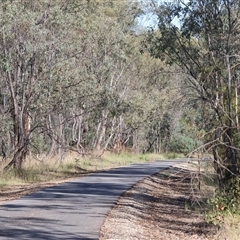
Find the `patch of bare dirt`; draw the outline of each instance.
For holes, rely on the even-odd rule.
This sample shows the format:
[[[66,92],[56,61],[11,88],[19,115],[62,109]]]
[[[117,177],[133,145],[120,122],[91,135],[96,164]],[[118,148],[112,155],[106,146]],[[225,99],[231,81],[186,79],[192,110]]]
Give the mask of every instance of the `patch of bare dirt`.
[[[108,215],[102,227],[100,240],[120,239],[123,240],[181,240],[211,240],[216,239],[221,240],[226,239],[220,233],[218,227],[207,223],[199,212],[191,207],[193,202],[193,194],[191,182],[191,170],[188,170],[174,167],[154,175],[141,181],[121,197],[116,205]],[[200,202],[199,195],[196,200]]]

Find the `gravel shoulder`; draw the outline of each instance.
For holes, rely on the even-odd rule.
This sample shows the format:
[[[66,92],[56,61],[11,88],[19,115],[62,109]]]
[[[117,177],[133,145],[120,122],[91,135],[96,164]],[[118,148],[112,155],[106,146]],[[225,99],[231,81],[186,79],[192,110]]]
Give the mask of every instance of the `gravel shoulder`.
[[[139,240],[148,240],[152,239],[157,240],[165,239],[172,240],[202,240],[225,239],[221,233],[217,226],[211,225],[206,222],[203,215],[199,213],[200,209],[193,209],[192,204],[200,201],[199,196],[195,196],[191,183],[192,170],[187,169],[186,166],[172,167],[153,175],[141,181],[129,190],[123,194],[115,206],[108,215],[101,229],[101,235],[100,240],[120,239]]]

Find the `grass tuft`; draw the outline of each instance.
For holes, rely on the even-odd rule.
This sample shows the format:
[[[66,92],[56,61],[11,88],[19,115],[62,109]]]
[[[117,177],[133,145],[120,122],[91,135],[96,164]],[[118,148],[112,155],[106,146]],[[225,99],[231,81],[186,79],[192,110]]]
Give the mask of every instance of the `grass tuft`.
[[[23,168],[19,171],[10,170],[6,173],[2,173],[0,176],[0,189],[8,186],[24,184],[29,183],[37,183],[49,181],[53,180],[64,179],[75,176],[91,172],[113,168],[132,164],[137,163],[141,163],[149,161],[168,159],[171,159],[182,156],[173,153],[165,154],[156,154],[152,153],[146,154],[137,154],[126,152],[116,154],[109,151],[104,151],[106,152],[100,154],[94,153],[88,155],[83,157],[76,153],[70,153],[65,155],[64,158],[54,157],[55,158],[41,160],[37,159],[27,159],[24,164]]]

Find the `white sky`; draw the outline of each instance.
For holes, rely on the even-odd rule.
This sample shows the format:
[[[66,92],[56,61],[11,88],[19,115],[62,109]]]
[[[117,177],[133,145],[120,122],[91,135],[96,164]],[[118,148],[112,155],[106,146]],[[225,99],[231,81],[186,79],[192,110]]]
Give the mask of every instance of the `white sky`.
[[[139,19],[139,25],[145,28],[154,28],[156,27],[158,22],[157,17],[157,16],[151,13],[147,13],[149,14],[145,14],[145,16],[141,16]],[[172,23],[176,25],[177,26],[179,26],[179,22],[177,18],[175,18]],[[159,3],[164,2],[170,2],[168,3],[175,1],[173,0],[158,0]],[[186,3],[190,0],[184,0],[185,4]],[[147,0],[146,1],[147,3]]]

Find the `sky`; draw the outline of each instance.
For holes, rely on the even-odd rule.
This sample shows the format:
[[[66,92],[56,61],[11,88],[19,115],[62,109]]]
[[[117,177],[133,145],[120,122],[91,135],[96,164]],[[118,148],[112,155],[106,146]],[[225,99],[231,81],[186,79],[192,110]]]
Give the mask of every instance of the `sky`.
[[[158,16],[148,13],[150,14],[144,14],[146,15],[142,16],[138,19],[139,25],[145,28],[154,28],[156,27],[158,22],[157,17]]]
[[[143,16],[139,17],[138,22],[139,20],[139,24],[141,27],[148,28],[155,28],[157,27],[158,19],[157,21],[157,16],[152,13],[147,13]],[[176,18],[175,18],[172,23],[176,25],[177,26],[179,26],[179,20]],[[173,0],[159,0],[157,1],[158,3],[165,2],[170,2],[168,3],[175,1]],[[187,0],[183,1],[186,3],[189,1]]]

